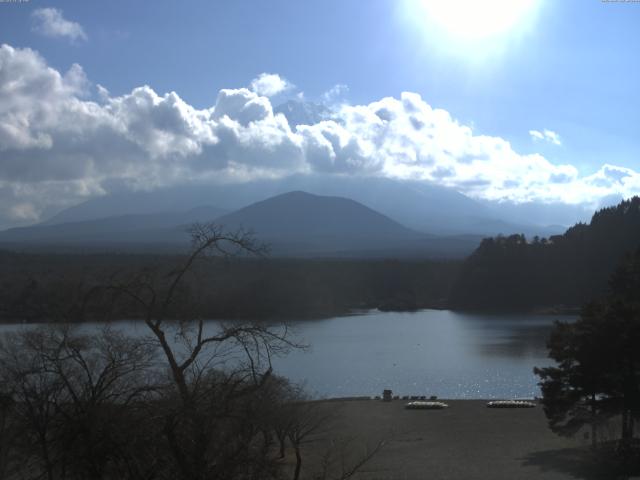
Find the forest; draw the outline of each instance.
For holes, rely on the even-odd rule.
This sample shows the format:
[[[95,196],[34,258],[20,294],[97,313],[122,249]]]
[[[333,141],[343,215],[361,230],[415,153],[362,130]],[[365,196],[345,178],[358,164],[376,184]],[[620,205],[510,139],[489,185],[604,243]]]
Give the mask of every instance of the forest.
[[[530,240],[519,234],[484,239],[478,248],[463,264],[453,285],[449,300],[449,306],[456,309],[479,310],[501,310],[524,311],[555,307],[576,308],[606,292],[608,279],[615,268],[640,246],[640,197],[634,197],[617,205],[596,211],[589,224],[580,223],[570,228],[562,235],[552,236],[548,239],[535,237]]]
[[[363,260],[314,260],[258,258],[209,258],[197,266],[197,273],[187,280],[181,294],[190,298],[189,303],[205,318],[252,319],[325,317],[348,312],[354,309],[411,310],[430,307],[443,307],[460,265],[455,261]],[[2,252],[0,256],[0,320],[5,321],[36,322],[49,321],[78,322],[88,320],[105,320],[111,318],[140,318],[140,312],[126,298],[111,302],[107,306],[94,292],[115,278],[132,278],[141,274],[149,275],[170,269],[181,261],[181,256],[105,254],[99,255],[69,255]]]

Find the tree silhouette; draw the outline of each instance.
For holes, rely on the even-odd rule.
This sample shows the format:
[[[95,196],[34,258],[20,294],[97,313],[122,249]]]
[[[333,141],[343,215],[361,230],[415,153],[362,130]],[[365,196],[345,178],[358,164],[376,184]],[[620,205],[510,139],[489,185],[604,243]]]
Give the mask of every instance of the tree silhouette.
[[[634,436],[634,424],[640,413],[640,351],[637,347],[640,343],[640,298],[640,249],[612,275],[610,292],[604,300],[587,304],[583,309],[579,320],[574,323],[558,322],[549,340],[549,356],[557,362],[557,366],[534,369],[535,373],[540,376],[544,407],[551,429],[560,434],[573,435],[585,425],[591,425],[593,445],[596,441],[596,428],[598,424],[614,417],[620,417],[621,446],[626,450],[631,446]]]
[[[640,197],[634,197],[615,206],[603,209],[595,213],[589,225],[580,223],[570,228],[562,235],[555,235],[547,239],[527,241],[523,235],[500,236],[483,240],[477,250],[465,261],[452,289],[450,297],[450,305],[456,308],[474,309],[511,310],[518,311],[548,307],[563,306],[577,307],[606,293],[608,279],[627,253],[637,248],[640,243]]]

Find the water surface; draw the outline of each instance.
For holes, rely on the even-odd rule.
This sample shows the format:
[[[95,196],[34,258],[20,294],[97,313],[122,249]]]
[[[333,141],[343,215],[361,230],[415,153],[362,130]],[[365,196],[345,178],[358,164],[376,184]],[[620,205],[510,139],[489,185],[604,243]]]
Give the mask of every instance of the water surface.
[[[436,395],[442,398],[518,398],[539,395],[538,380],[532,371],[534,366],[544,366],[552,363],[547,357],[546,340],[555,319],[570,320],[574,318],[542,315],[504,315],[466,314],[449,311],[425,310],[409,313],[374,311],[361,315],[297,323],[297,334],[311,345],[309,353],[293,352],[288,357],[275,361],[278,371],[292,379],[305,381],[310,390],[321,396],[380,395],[383,389],[389,388],[399,395]]]
[[[459,313],[443,310],[425,310],[411,313],[369,311],[358,315],[335,317],[329,319],[297,322],[293,324],[297,340],[310,346],[306,351],[296,351],[274,361],[275,371],[297,382],[303,382],[311,393],[318,397],[365,395],[380,395],[383,389],[389,388],[399,395],[436,395],[441,398],[530,398],[539,394],[538,380],[532,371],[534,366],[545,366],[551,363],[546,354],[545,342],[555,319],[571,320],[575,317],[521,314],[500,315]],[[134,335],[146,333],[142,322],[123,322],[116,324]],[[19,328],[15,326],[1,326],[0,331]],[[82,327],[88,329],[99,328],[97,323]],[[208,326],[214,329],[218,322],[210,321]]]

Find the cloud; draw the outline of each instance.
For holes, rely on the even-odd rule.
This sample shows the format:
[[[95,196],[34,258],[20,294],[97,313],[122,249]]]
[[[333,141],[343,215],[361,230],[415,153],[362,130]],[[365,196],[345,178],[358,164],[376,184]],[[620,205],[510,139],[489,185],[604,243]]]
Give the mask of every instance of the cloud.
[[[344,96],[348,94],[349,90],[348,86],[344,84],[336,84],[330,89],[322,94],[321,98],[323,102],[329,105],[332,105],[340,101]]]
[[[201,110],[187,103],[175,92],[160,94],[148,86],[140,86],[121,96],[112,96],[105,87],[91,85],[79,64],[62,73],[50,67],[36,51],[1,45],[0,54],[0,225],[7,226],[37,220],[51,211],[109,192],[112,188],[149,189],[192,182],[219,183],[242,182],[300,174],[331,174],[420,180],[450,187],[476,198],[501,201],[593,204],[612,195],[628,196],[640,193],[640,174],[632,169],[606,164],[590,175],[581,175],[573,165],[556,165],[539,154],[520,154],[503,138],[476,134],[472,128],[457,121],[445,110],[433,108],[419,94],[407,92],[363,105],[337,105],[331,117],[291,128],[283,114],[275,113],[270,100],[255,87],[219,90],[215,104]],[[100,102],[91,100],[93,91]]]
[[[76,22],[70,21],[64,18],[61,10],[54,8],[40,8],[33,11],[31,15],[33,22],[33,30],[43,35],[54,38],[67,38],[72,41],[87,40],[88,38],[84,30],[80,24]]]
[[[534,141],[546,141],[558,146],[562,144],[559,136],[556,132],[546,129],[542,131],[534,130],[530,130],[529,133],[531,137]]]
[[[535,140],[544,140],[544,135],[542,132],[535,130],[530,130],[529,133],[531,137]]]
[[[276,74],[262,73],[258,77],[251,81],[251,90],[257,94],[262,96],[271,97],[288,90],[294,88],[294,85],[289,82],[285,79]]]

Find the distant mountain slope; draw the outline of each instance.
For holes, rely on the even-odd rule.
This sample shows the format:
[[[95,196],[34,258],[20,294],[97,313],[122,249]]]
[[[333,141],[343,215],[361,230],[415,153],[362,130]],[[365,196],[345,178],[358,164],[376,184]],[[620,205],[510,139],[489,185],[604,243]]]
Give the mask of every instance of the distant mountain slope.
[[[315,195],[299,191],[295,191],[276,196],[253,204],[230,214],[221,217],[216,221],[228,229],[246,228],[254,231],[257,238],[270,244],[275,252],[291,254],[300,253],[336,253],[348,251],[396,250],[415,244],[432,236],[413,231],[385,216],[357,202],[346,198]]]
[[[479,243],[481,238],[477,236],[440,237],[411,230],[386,216],[353,200],[340,197],[322,196],[296,191],[279,195],[257,202],[226,215],[218,216],[219,209],[201,208],[181,213],[145,214],[118,216],[100,219],[16,228],[0,232],[0,247],[43,250],[50,249],[67,252],[70,246],[82,247],[84,251],[108,250],[129,251],[170,251],[183,250],[188,244],[187,225],[195,221],[212,220],[231,231],[241,228],[252,230],[258,241],[269,245],[272,256],[304,257],[397,258],[444,258],[459,258],[468,255]]]
[[[580,223],[570,228],[563,234],[529,243],[520,235],[485,239],[478,248],[465,262],[453,289],[451,303],[455,308],[472,309],[528,309],[562,305],[578,306],[604,293],[610,275],[628,253],[640,248],[640,197],[634,197],[613,207],[602,209],[594,214],[589,224]]]
[[[215,220],[230,230],[241,228],[253,230],[257,239],[268,244],[274,256],[306,256],[329,257],[374,258],[460,258],[469,254],[479,243],[481,238],[477,236],[459,236],[445,237],[427,234],[410,229],[382,214],[353,200],[341,197],[316,195],[298,191],[293,191],[261,201]]]
[[[471,231],[464,228],[470,217],[489,218],[489,210],[473,200],[453,190],[418,181],[404,181],[382,178],[343,177],[331,179],[319,176],[298,176],[281,180],[291,190],[302,190],[320,195],[337,196],[350,198],[391,218],[412,229],[433,234],[446,234],[479,233],[477,230]]]
[[[211,187],[175,187],[151,191],[117,192],[110,195],[93,198],[74,206],[65,209],[40,224],[47,225],[101,219],[109,217],[120,217],[132,215],[143,215],[158,214],[160,218],[165,215],[180,215],[188,211],[196,210],[208,205],[216,205],[221,214],[238,208],[236,202],[215,203],[216,197],[211,195]]]
[[[50,244],[58,243],[65,244],[99,244],[103,245],[118,243],[143,242],[154,243],[164,240],[170,243],[185,240],[187,236],[179,232],[171,233],[179,225],[193,223],[199,221],[212,221],[228,211],[209,206],[201,206],[182,212],[169,212],[149,214],[133,214],[108,217],[90,220],[52,224],[41,224],[36,226],[15,228],[0,232],[0,242]]]
[[[366,237],[371,236],[394,238],[417,237],[422,235],[404,227],[395,221],[351,199],[339,197],[321,196],[299,191],[293,191],[261,201],[219,218],[217,222],[231,227],[250,226],[259,235],[271,236],[306,237],[318,235],[333,235]]]
[[[502,218],[499,206],[489,207],[453,190],[418,181],[403,181],[384,178],[338,177],[315,175],[299,175],[277,180],[259,181],[243,184],[208,186],[189,186],[175,187],[146,192],[125,192],[91,199],[79,205],[66,209],[44,223],[49,224],[80,221],[126,214],[143,214],[163,212],[171,210],[187,210],[198,205],[208,204],[232,211],[273,196],[292,191],[300,190],[319,195],[344,197],[354,200],[395,220],[409,228],[428,233],[442,235],[489,235],[519,233],[530,235],[548,235],[563,232],[561,227],[550,228],[526,222],[530,215],[524,215],[515,221]]]

